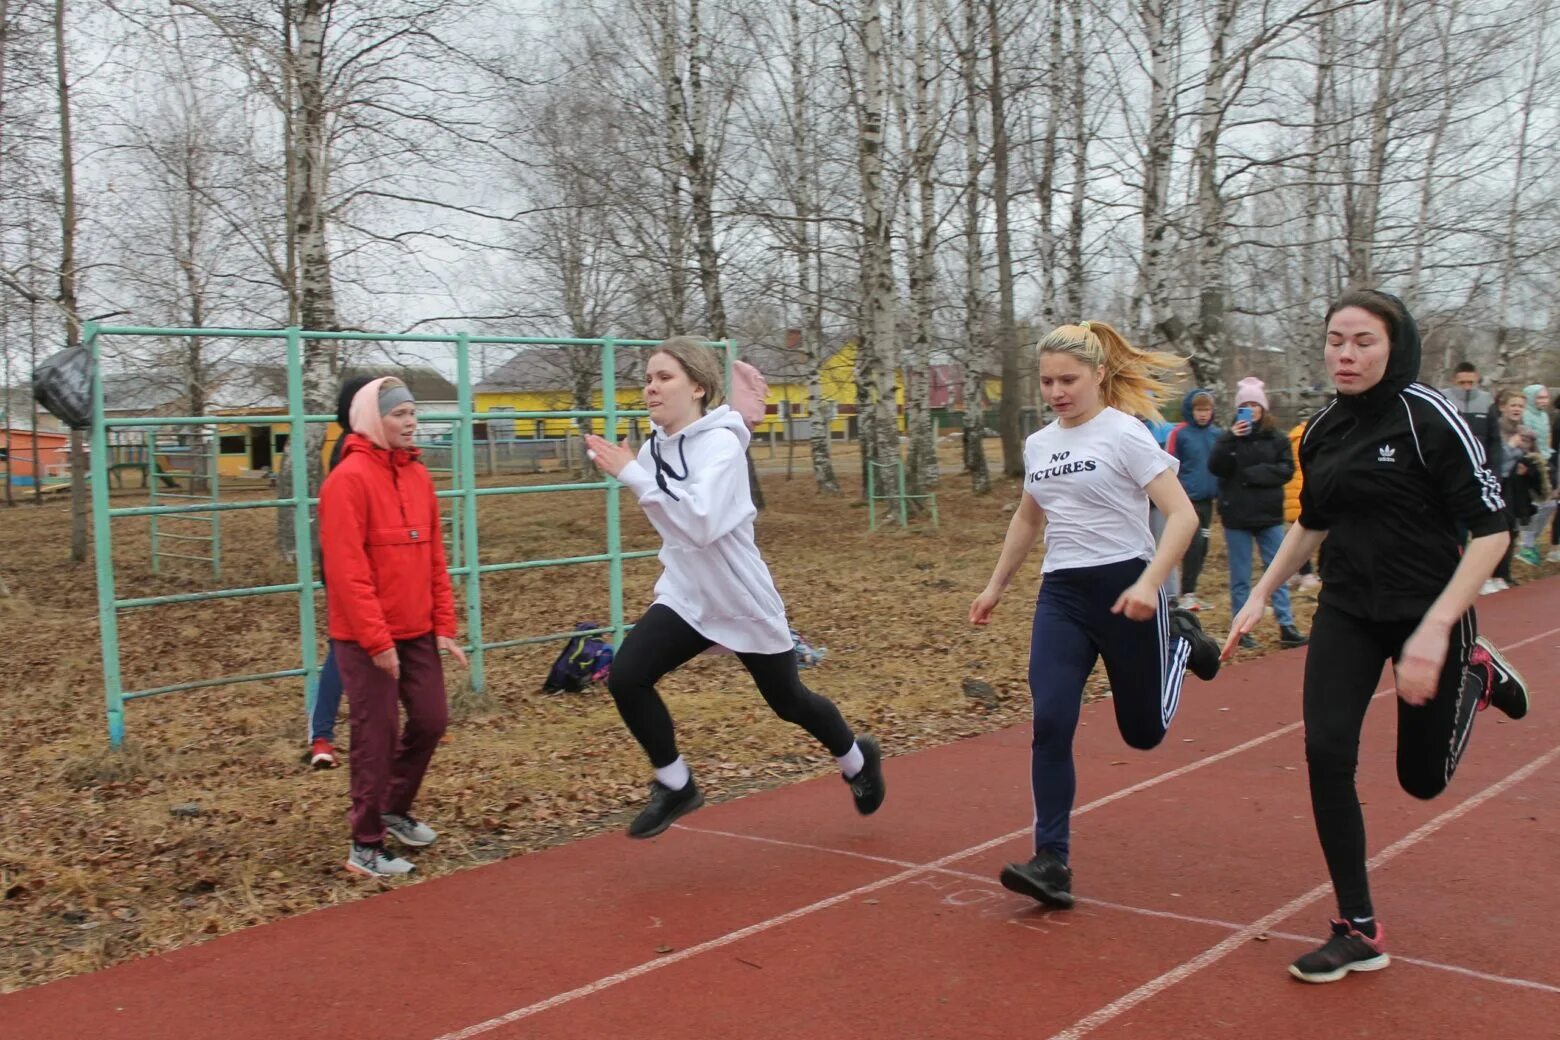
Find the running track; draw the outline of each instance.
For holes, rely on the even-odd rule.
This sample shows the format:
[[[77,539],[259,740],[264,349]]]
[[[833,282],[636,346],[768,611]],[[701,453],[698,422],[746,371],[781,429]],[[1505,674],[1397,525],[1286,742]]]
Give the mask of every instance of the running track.
[[[8,1040],[147,1038],[254,1040],[327,1035],[378,1040],[514,1040],[518,1038],[975,1038],[1347,1038],[1534,1040],[1560,1035],[1560,963],[1553,934],[1560,915],[1560,721],[1547,680],[1560,665],[1560,582],[1534,583],[1480,602],[1482,627],[1535,686],[1535,711],[1521,723],[1482,713],[1453,787],[1433,803],[1414,802],[1394,782],[1390,672],[1367,722],[1359,780],[1372,844],[1374,893],[1395,963],[1388,970],[1318,987],[1292,981],[1285,965],[1324,934],[1332,900],[1309,814],[1298,709],[1302,651],[1231,668],[1211,687],[1189,680],[1171,736],[1152,754],[1130,752],[1118,739],[1108,704],[1086,706],[1078,743],[1080,786],[1073,841],[1079,908],[1050,914],[994,883],[998,867],[1028,854],[1027,726],[890,760],[888,802],[874,818],[859,820],[835,776],[708,807],[659,839],[641,844],[612,833],[224,937],[220,940],[0,998],[0,1036]]]

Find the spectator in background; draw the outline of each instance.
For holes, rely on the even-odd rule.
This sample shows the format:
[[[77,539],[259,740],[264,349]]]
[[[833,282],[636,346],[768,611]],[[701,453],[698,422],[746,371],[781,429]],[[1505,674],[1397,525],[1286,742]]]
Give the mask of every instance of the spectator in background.
[[[1541,558],[1537,543],[1538,538],[1549,524],[1556,511],[1555,488],[1555,452],[1553,446],[1553,431],[1550,416],[1551,393],[1543,384],[1533,384],[1523,388],[1522,393],[1526,401],[1521,424],[1535,434],[1533,450],[1543,463],[1538,469],[1539,483],[1548,486],[1543,489],[1541,498],[1535,502],[1536,509],[1533,518],[1521,529],[1520,547],[1515,554],[1516,558],[1531,566],[1539,566]]]
[[[1286,526],[1297,521],[1300,513],[1300,500],[1303,484],[1303,472],[1297,464],[1294,475],[1284,487],[1284,522]],[[1298,461],[1300,443],[1312,411],[1309,405],[1302,404],[1297,407],[1297,421],[1288,434],[1292,457]],[[1312,560],[1308,558],[1302,565],[1296,577],[1291,579],[1291,583],[1303,591],[1312,591],[1320,587],[1321,582],[1315,571]]]
[[[1491,435],[1491,415],[1495,403],[1490,393],[1480,387],[1480,377],[1474,364],[1465,360],[1456,367],[1451,385],[1441,391],[1453,404],[1478,439],[1487,443]]]
[[[1183,609],[1199,612],[1203,605],[1196,595],[1199,578],[1210,541],[1214,502],[1218,495],[1218,482],[1209,470],[1208,463],[1214,445],[1223,431],[1214,422],[1214,400],[1207,388],[1195,387],[1184,396],[1182,406],[1183,421],[1172,428],[1164,449],[1179,461],[1178,479],[1191,501],[1198,520],[1198,529],[1181,563],[1177,585],[1179,594],[1173,604]]]

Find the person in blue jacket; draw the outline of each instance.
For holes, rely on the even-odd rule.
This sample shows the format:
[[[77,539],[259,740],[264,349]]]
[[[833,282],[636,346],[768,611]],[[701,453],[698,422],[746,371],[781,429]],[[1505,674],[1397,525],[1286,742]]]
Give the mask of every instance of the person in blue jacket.
[[[1179,460],[1178,478],[1192,503],[1198,519],[1198,530],[1182,561],[1179,585],[1180,594],[1175,604],[1182,609],[1198,611],[1203,605],[1196,595],[1198,582],[1210,542],[1213,511],[1218,495],[1218,481],[1210,471],[1208,464],[1215,444],[1224,431],[1214,423],[1214,398],[1209,390],[1196,386],[1186,394],[1182,403],[1182,421],[1172,429],[1165,446],[1168,453]]]

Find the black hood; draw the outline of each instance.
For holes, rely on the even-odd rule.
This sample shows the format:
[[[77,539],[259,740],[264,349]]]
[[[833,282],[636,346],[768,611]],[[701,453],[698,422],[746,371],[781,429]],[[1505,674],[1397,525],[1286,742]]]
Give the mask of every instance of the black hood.
[[[349,417],[352,400],[359,390],[366,386],[377,377],[369,376],[356,376],[345,380],[338,395],[336,418],[343,431],[334,444],[329,462],[328,469],[334,469],[342,456],[347,434],[352,432]]]
[[[1392,309],[1400,315],[1392,332],[1389,357],[1385,373],[1378,383],[1362,393],[1353,395],[1336,394],[1336,399],[1340,408],[1357,415],[1377,415],[1391,405],[1402,391],[1418,380],[1421,366],[1421,345],[1417,325],[1399,297],[1377,290],[1367,290],[1372,294],[1390,302]]]

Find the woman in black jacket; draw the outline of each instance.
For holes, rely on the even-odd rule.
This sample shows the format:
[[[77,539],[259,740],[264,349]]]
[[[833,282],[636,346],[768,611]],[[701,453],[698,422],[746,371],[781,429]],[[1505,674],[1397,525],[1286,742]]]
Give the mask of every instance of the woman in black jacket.
[[[1277,429],[1270,415],[1263,382],[1252,376],[1237,383],[1235,423],[1215,442],[1207,467],[1218,480],[1218,507],[1227,545],[1232,615],[1240,612],[1251,592],[1253,542],[1259,551],[1265,567],[1270,566],[1284,538],[1284,490],[1295,471],[1288,436]],[[1270,598],[1280,630],[1280,645],[1289,648],[1305,645],[1307,638],[1296,628],[1287,585],[1279,585]],[[1248,633],[1240,638],[1240,647],[1255,649],[1255,639]]]
[[[1477,634],[1473,603],[1510,541],[1499,486],[1485,463],[1485,451],[1446,397],[1417,381],[1421,358],[1417,327],[1399,299],[1371,290],[1347,293],[1327,313],[1325,363],[1338,393],[1309,423],[1301,442],[1302,513],[1232,627],[1225,654],[1262,619],[1262,602],[1326,542],[1319,599],[1305,669],[1303,703],[1307,765],[1316,827],[1339,905],[1329,941],[1291,964],[1291,974],[1307,982],[1332,982],[1350,973],[1387,967],[1383,928],[1374,916],[1367,879],[1365,831],[1354,780],[1363,721],[1387,660],[1395,662],[1397,695],[1397,769],[1400,785],[1413,796],[1429,800],[1444,791],[1468,742],[1476,710],[1490,704],[1515,719],[1527,714],[1527,686],[1493,646]],[[1473,537],[1464,551],[1459,526]]]

